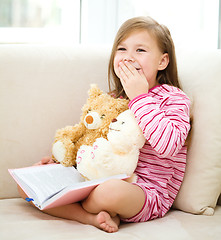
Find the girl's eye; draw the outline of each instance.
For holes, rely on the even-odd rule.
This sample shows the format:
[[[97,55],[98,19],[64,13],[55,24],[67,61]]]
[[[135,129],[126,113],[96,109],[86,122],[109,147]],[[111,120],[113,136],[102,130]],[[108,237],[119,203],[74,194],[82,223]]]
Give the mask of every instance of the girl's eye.
[[[126,51],[126,48],[122,47],[120,47],[116,50],[121,51]]]
[[[138,50],[137,48],[137,52],[147,52],[143,49],[139,48]]]

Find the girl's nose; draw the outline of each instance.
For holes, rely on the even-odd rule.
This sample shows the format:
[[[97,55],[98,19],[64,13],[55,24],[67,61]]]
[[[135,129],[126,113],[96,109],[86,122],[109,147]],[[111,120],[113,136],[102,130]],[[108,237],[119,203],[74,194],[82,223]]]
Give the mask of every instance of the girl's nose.
[[[127,57],[123,59],[123,61],[134,62],[136,61],[131,57]]]

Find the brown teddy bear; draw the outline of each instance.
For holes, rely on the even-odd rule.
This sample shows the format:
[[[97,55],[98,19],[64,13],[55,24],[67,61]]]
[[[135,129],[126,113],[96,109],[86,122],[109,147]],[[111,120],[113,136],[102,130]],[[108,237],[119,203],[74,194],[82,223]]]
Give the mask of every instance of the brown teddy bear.
[[[90,89],[88,92],[89,97],[86,103],[82,109],[82,115],[79,123],[73,126],[67,126],[64,128],[57,130],[54,143],[52,148],[53,160],[60,163],[65,166],[71,166],[76,165],[76,158],[77,152],[81,145],[87,145],[92,146],[96,139],[102,137],[107,139],[107,134],[109,130],[109,126],[112,120],[117,117],[120,113],[128,109],[128,105],[129,101],[125,99],[118,98],[116,99],[101,90],[94,84],[92,84]]]

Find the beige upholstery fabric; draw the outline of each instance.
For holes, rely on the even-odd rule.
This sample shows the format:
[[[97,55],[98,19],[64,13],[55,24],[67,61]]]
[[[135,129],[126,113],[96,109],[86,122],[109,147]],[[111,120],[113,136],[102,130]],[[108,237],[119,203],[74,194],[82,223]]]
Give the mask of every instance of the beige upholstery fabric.
[[[17,196],[17,191],[13,182],[6,169],[11,168],[27,166],[39,161],[42,157],[51,154],[51,147],[56,129],[79,122],[82,107],[86,100],[88,91],[91,83],[97,83],[101,89],[107,90],[107,73],[108,51],[103,49],[89,50],[79,47],[75,48],[25,45],[0,45],[0,110],[1,114],[0,121],[0,154],[1,158],[0,177],[0,198]]]
[[[221,51],[210,52],[206,51],[193,50],[191,51],[180,52],[178,55],[178,60],[181,79],[185,92],[188,94],[192,101],[193,128],[192,133],[192,141],[188,152],[187,165],[184,181],[174,204],[175,207],[182,210],[193,213],[198,213],[208,215],[212,215],[221,191],[221,91]]]
[[[216,210],[215,215],[211,217],[200,215],[194,215],[175,210],[171,210],[164,218],[142,223],[122,224],[118,232],[111,234],[106,233],[94,227],[67,220],[64,220],[47,215],[28,205],[22,199],[11,199],[7,200],[0,200],[0,236],[2,240],[26,240],[30,239],[35,240],[59,240],[74,239],[79,240],[83,239],[90,240],[102,240],[106,239],[113,240],[148,240],[146,239],[157,240],[218,240],[221,235],[221,205]]]

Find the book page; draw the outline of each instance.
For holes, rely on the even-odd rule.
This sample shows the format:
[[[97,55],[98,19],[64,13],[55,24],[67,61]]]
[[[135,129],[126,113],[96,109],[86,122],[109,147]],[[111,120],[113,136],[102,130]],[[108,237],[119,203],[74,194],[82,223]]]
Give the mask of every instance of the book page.
[[[13,174],[16,174],[19,179],[31,188],[34,193],[38,196],[39,202],[42,202],[50,196],[53,195],[62,189],[70,185],[81,182],[85,181],[84,179],[74,167],[65,167],[59,164],[54,164],[50,165],[46,165],[17,169],[13,169]]]

